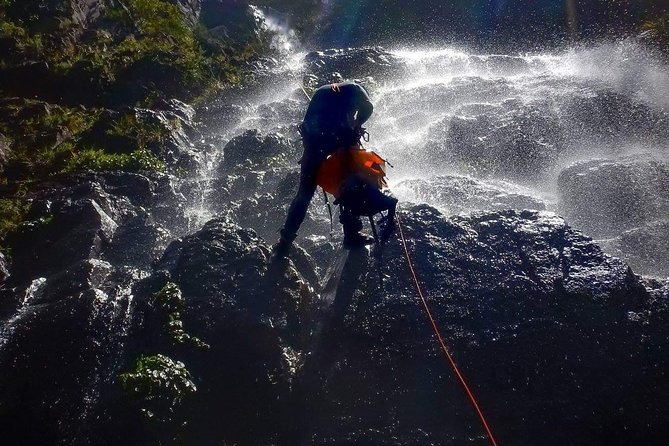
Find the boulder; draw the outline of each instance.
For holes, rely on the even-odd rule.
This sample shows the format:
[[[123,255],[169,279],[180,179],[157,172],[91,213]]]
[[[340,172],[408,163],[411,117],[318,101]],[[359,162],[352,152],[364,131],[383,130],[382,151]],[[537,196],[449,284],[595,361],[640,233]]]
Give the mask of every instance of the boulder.
[[[624,231],[632,229],[669,215],[669,164],[650,155],[643,155],[616,159],[598,159],[577,163],[563,170],[558,177],[559,212],[573,225],[594,237],[615,237]]]
[[[669,361],[666,297],[653,296],[625,264],[604,254],[591,240],[567,226],[562,219],[550,213],[502,211],[447,218],[431,207],[417,206],[402,212],[401,219],[411,258],[427,300],[452,354],[472,388],[500,443],[531,444],[539,437],[549,445],[619,443],[662,444],[666,429],[664,413],[669,401],[669,386],[663,376]],[[303,370],[301,390],[305,404],[300,422],[309,444],[487,444],[483,429],[463,390],[438,347],[397,241],[391,241],[384,250],[382,269],[384,284],[380,287],[378,267],[364,251],[351,251],[335,298],[333,319]]]
[[[482,181],[469,177],[453,175],[441,175],[426,180],[420,179],[405,180],[395,186],[392,191],[402,200],[418,203],[427,203],[442,209],[449,214],[457,214],[479,210],[502,210],[509,209],[522,210],[526,209],[535,210],[545,210],[546,206],[542,201],[529,195],[521,188],[510,183],[504,182],[495,183]]]
[[[98,423],[94,420],[108,419],[110,403],[100,403],[104,389],[114,389],[117,385],[117,369],[122,357],[124,343],[131,314],[131,299],[121,291],[140,278],[131,274],[115,272],[113,266],[104,261],[88,259],[65,267],[62,271],[47,278],[41,277],[32,281],[21,297],[21,304],[13,313],[11,318],[3,318],[2,333],[0,340],[0,362],[5,370],[0,377],[0,425],[6,442],[29,444],[88,444],[99,443]]]
[[[660,277],[669,277],[669,220],[663,219],[651,222],[639,227],[622,232],[619,236],[612,239],[602,241],[602,246],[609,252],[623,259],[636,271],[645,275]]]
[[[362,47],[358,48],[330,49],[308,53],[304,59],[307,72],[315,75],[321,80],[320,85],[327,83],[329,75],[334,72],[339,73],[345,79],[359,78],[369,76],[381,76],[395,72],[401,68],[399,59],[380,47]]]
[[[183,327],[211,346],[205,352],[163,346],[163,351],[183,361],[197,381],[199,390],[184,410],[187,422],[181,433],[182,441],[188,444],[202,444],[212,437],[232,443],[253,444],[283,442],[282,438],[291,428],[294,409],[291,390],[301,353],[300,341],[305,325],[306,309],[314,298],[313,290],[290,263],[269,263],[269,247],[251,230],[243,229],[224,219],[216,219],[209,222],[199,231],[171,244],[157,266],[158,272],[147,281],[148,290],[155,292],[167,277],[178,286],[184,296]],[[156,334],[149,330],[137,332],[145,339],[143,349],[150,349]],[[145,294],[139,291],[140,307]],[[141,327],[148,329],[149,325],[145,323]]]
[[[224,157],[219,169],[219,173],[224,175],[235,169],[241,168],[266,170],[272,167],[286,165],[289,159],[295,156],[296,151],[295,143],[282,134],[276,133],[272,133],[264,135],[259,131],[254,129],[246,131],[241,135],[235,137],[228,142],[224,148]]]

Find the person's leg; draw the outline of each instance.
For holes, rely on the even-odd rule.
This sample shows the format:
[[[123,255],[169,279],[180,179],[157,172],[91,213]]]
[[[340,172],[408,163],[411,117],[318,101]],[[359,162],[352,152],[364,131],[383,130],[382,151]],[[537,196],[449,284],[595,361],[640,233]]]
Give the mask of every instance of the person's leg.
[[[288,213],[285,224],[280,231],[281,235],[280,246],[283,250],[282,254],[286,254],[295,238],[298,230],[306,215],[308,207],[316,189],[316,172],[318,166],[314,163],[304,159],[301,167],[300,180],[298,191],[291,204]]]

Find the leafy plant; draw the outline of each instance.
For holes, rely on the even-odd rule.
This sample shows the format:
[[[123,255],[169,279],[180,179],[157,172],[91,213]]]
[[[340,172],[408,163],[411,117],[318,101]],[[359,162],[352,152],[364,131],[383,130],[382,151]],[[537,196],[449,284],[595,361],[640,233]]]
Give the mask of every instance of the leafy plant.
[[[160,310],[163,315],[164,321],[164,326],[173,343],[178,344],[187,344],[200,349],[208,349],[210,346],[197,337],[191,335],[184,330],[181,315],[185,302],[180,289],[175,283],[168,282],[161,290],[154,295],[152,301],[154,306]]]
[[[188,370],[182,362],[176,361],[162,354],[156,355],[141,355],[136,361],[133,371],[119,375],[119,379],[123,388],[132,399],[136,401],[142,414],[147,418],[162,421],[170,421],[173,414],[184,398],[191,394],[195,393],[197,389]]]

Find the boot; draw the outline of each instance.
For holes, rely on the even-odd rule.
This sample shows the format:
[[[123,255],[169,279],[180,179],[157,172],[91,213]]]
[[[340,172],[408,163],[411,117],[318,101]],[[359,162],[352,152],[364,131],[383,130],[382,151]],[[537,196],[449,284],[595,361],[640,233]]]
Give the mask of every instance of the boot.
[[[369,236],[359,232],[354,232],[356,233],[345,234],[343,242],[344,249],[356,249],[364,246],[374,244],[374,239]]]

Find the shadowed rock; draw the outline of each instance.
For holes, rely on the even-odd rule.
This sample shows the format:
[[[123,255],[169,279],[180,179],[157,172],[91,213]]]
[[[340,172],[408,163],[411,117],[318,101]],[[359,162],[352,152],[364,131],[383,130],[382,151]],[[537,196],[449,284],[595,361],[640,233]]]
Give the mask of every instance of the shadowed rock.
[[[589,239],[565,225],[563,219],[548,213],[506,211],[447,218],[425,205],[403,213],[402,219],[416,271],[444,336],[469,382],[501,443],[530,444],[545,432],[553,433],[542,441],[548,444],[597,444],[606,442],[660,444],[666,431],[663,414],[669,402],[662,371],[669,365],[669,351],[664,343],[667,317],[666,297],[653,297],[625,264],[607,256]],[[382,291],[378,284],[378,272],[371,261],[360,265],[359,279],[340,285],[340,293],[351,301],[328,350],[318,356],[328,360],[314,366],[304,383],[311,383],[304,425],[307,444],[487,444],[481,426],[463,391],[439,350],[419,302],[398,242],[391,242],[384,251],[386,280]]]

